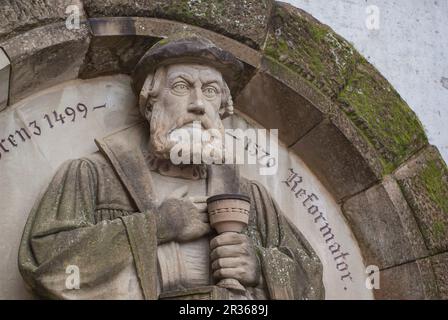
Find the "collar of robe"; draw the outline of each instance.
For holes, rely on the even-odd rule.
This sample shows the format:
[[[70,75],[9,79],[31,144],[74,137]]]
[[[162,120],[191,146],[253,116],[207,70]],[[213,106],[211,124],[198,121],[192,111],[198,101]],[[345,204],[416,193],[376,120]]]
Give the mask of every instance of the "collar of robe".
[[[207,176],[207,166],[204,164],[185,164],[175,165],[168,159],[162,159],[157,157],[152,153],[144,149],[143,154],[146,162],[150,170],[157,172],[162,175],[171,177],[175,177],[193,180],[205,179]]]

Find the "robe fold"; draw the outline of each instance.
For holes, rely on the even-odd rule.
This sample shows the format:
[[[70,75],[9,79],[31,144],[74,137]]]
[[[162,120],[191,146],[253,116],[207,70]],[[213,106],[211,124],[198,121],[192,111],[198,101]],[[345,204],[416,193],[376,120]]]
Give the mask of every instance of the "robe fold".
[[[157,243],[157,227],[154,213],[158,187],[153,185],[150,171],[145,162],[142,151],[148,146],[148,129],[146,123],[142,123],[96,141],[99,151],[84,158],[68,161],[59,168],[48,188],[31,212],[25,227],[19,251],[19,269],[27,285],[40,297],[56,299],[158,299],[160,292],[158,284]],[[254,244],[261,264],[264,285],[269,299],[324,299],[324,290],[322,282],[322,267],[319,259],[307,241],[294,225],[288,221],[262,184],[239,177],[238,172],[233,166],[215,165],[208,168],[207,186],[209,195],[221,193],[238,192],[246,193],[251,199],[250,219],[246,232]]]

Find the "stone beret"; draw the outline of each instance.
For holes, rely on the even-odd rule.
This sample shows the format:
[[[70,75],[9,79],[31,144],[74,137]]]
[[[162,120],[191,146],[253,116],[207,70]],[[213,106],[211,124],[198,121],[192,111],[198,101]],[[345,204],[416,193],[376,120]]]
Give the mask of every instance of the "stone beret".
[[[163,39],[158,42],[149,49],[138,62],[133,72],[132,78],[134,91],[138,96],[148,75],[154,73],[159,66],[167,65],[177,63],[197,63],[212,66],[222,73],[224,79],[233,93],[241,76],[244,66],[233,54],[218,47],[214,43],[209,40],[194,34],[179,34]]]

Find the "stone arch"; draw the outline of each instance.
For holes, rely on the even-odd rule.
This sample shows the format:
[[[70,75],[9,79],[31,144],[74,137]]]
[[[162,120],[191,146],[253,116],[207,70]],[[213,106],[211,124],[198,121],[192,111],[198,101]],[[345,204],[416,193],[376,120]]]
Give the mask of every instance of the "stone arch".
[[[224,5],[222,1],[188,2],[178,0],[162,1],[139,0],[131,2],[123,0],[93,1],[42,0],[37,3],[21,0],[5,2],[0,9],[0,46],[3,50],[1,75],[5,80],[0,87],[0,111],[33,93],[63,81],[119,73],[129,74],[141,55],[156,41],[172,33],[187,29],[198,32],[235,54],[247,67],[234,103],[238,109],[267,128],[279,128],[279,138],[311,168],[337,200],[361,248],[366,265],[378,265],[381,271],[381,289],[375,291],[376,298],[448,298],[448,170],[436,148],[429,145],[422,126],[415,115],[386,80],[344,39],[303,11],[289,5],[269,0],[230,1]],[[77,4],[82,8],[80,29],[65,29],[67,4]],[[257,99],[257,92],[263,92],[263,99]]]

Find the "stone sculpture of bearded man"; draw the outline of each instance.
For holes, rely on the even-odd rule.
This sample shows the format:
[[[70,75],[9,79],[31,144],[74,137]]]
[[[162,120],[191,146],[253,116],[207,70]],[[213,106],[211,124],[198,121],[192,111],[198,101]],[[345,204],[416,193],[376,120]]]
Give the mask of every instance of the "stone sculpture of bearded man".
[[[237,166],[213,164],[173,164],[169,155],[176,144],[175,133],[182,129],[194,134],[196,130],[213,129],[223,134],[222,118],[233,113],[231,91],[241,74],[243,66],[232,54],[219,48],[208,40],[194,35],[181,38],[162,40],[149,50],[136,66],[133,76],[133,87],[139,99],[139,106],[145,121],[96,141],[99,151],[81,159],[68,161],[57,172],[44,195],[32,210],[25,228],[19,254],[19,268],[27,284],[40,296],[48,298],[69,299],[101,298],[118,299],[210,298],[219,299],[323,299],[322,267],[318,258],[304,237],[284,216],[276,203],[261,184],[239,177]],[[248,229],[242,234],[226,233],[218,235],[210,229],[204,199],[215,194],[236,192],[246,194],[251,200]],[[75,265],[80,271],[79,289],[66,288],[66,265]],[[245,287],[245,292],[237,292],[214,285],[222,278],[236,279]],[[202,125],[197,129],[191,125],[196,121]],[[201,141],[201,147],[207,146],[211,141]]]

